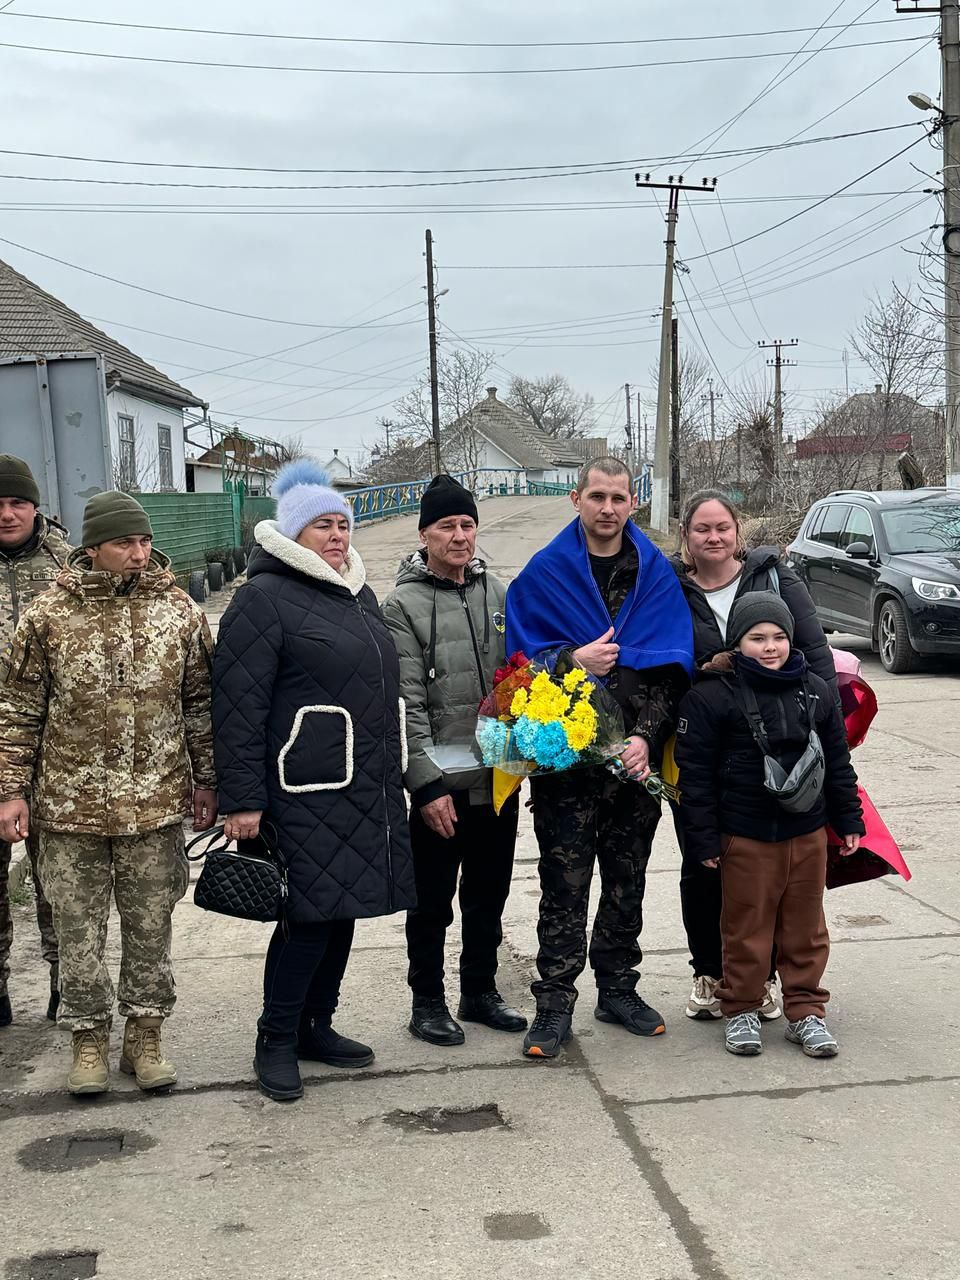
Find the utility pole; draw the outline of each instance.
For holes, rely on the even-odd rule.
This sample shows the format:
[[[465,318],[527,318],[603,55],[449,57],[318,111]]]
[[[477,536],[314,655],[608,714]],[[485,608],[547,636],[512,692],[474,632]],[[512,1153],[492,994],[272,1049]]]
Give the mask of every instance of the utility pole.
[[[909,102],[921,110],[937,112],[934,128],[942,131],[943,161],[943,199],[944,221],[942,241],[944,254],[945,455],[945,475],[947,488],[960,488],[960,2],[956,0],[940,0],[939,4],[922,4],[917,0],[897,0],[896,11],[903,14],[940,14],[941,86],[941,105],[939,109],[925,94],[909,94]]]
[[[631,408],[632,404],[630,388],[630,384],[626,383],[624,388],[625,392],[626,410],[625,436],[626,442],[626,461],[629,469],[632,483],[635,471],[635,457]]]
[[[651,508],[651,527],[662,533],[669,532],[671,457],[670,445],[671,395],[671,349],[673,310],[673,277],[675,265],[676,227],[678,219],[680,193],[715,194],[717,179],[703,179],[701,186],[686,186],[683,177],[670,175],[666,183],[652,182],[649,174],[642,176],[638,172],[635,176],[636,186],[640,188],[667,190],[670,194],[666,218],[667,230],[658,385]]]
[[[426,254],[429,354],[430,371],[432,431],[436,470],[437,475],[442,471],[441,452],[437,349],[436,314],[436,305],[433,254],[433,239],[431,230],[427,229],[425,234]]]
[[[710,435],[711,482],[715,486],[717,482],[716,449],[716,432],[715,401],[723,398],[721,393],[715,393],[713,380],[711,376],[708,380],[708,392],[701,395],[701,403],[709,404]]]
[[[648,427],[646,414],[642,411],[641,394],[637,391],[636,396],[637,449],[639,455],[640,453],[640,462],[648,462]],[[641,421],[643,425],[642,448],[641,454]]]
[[[758,349],[775,349],[775,358],[766,360],[766,364],[775,368],[773,465],[774,477],[779,475],[781,468],[783,437],[782,368],[795,366],[797,362],[783,359],[783,347],[794,348],[799,345],[799,340],[795,338],[785,342],[779,338],[769,342],[758,341]]]

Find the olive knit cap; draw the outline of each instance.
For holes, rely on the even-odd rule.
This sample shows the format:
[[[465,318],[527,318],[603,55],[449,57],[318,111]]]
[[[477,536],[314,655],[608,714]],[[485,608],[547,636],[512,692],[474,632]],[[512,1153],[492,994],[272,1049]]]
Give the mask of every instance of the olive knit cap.
[[[794,618],[790,610],[779,595],[771,591],[746,592],[735,602],[730,618],[727,631],[727,645],[732,647],[738,644],[745,634],[759,624],[765,623],[777,625],[784,631],[792,643],[794,635]]]
[[[19,498],[30,502],[39,507],[40,503],[40,494],[38,485],[28,464],[22,459],[13,455],[3,454],[0,458],[0,497]]]
[[[86,504],[83,517],[81,543],[82,547],[95,547],[107,541],[134,536],[154,536],[149,517],[143,507],[130,495],[119,491],[107,491],[93,496]]]

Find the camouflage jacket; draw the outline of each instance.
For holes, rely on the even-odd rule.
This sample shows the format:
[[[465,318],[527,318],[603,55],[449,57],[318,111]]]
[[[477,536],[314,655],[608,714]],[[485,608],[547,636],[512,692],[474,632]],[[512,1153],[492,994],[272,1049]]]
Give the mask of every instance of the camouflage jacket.
[[[22,613],[35,597],[53,586],[71,551],[66,539],[66,530],[50,519],[38,513],[34,533],[25,544],[9,555],[0,549],[0,632],[4,644],[11,640]]]
[[[212,641],[204,614],[176,584],[166,557],[155,551],[149,567],[125,594],[122,578],[93,570],[83,549],[73,552],[53,588],[25,611],[0,666],[0,800],[31,796],[34,824],[41,829],[115,836],[155,830],[180,821],[192,806],[192,787],[215,787],[210,713]]]

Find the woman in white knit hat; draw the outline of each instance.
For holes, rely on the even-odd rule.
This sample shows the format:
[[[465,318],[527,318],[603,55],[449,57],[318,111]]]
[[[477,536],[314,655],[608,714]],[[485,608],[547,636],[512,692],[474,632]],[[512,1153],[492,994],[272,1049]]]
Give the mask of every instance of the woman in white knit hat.
[[[214,735],[221,810],[229,838],[254,839],[266,820],[276,832],[289,874],[288,930],[277,928],[268,948],[254,1067],[261,1089],[276,1100],[291,1100],[303,1094],[297,1057],[355,1069],[374,1060],[371,1048],[335,1033],[331,1025],[357,919],[404,911],[414,904],[414,883],[402,779],[404,722],[396,651],[358,554],[351,545],[352,509],[317,465],[303,460],[284,467],[276,477],[277,519],[258,523],[246,582],[237,592],[221,622],[214,664]]]

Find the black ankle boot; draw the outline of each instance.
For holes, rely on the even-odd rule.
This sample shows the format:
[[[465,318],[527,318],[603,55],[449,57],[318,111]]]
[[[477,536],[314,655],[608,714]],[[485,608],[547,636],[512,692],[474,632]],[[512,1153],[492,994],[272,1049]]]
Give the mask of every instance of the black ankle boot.
[[[10,1025],[13,1020],[11,1003],[8,995],[4,992],[0,997],[0,1027]]]
[[[303,1096],[303,1087],[298,1068],[296,1044],[285,1043],[279,1044],[267,1033],[260,1032],[257,1038],[254,1064],[254,1069],[261,1091],[275,1101],[291,1101]]]
[[[479,995],[462,994],[457,1015],[464,1020],[483,1024],[493,1029],[516,1033],[527,1028],[527,1019],[517,1010],[506,1005],[496,988]]]
[[[328,1065],[345,1068],[362,1068],[374,1062],[374,1051],[369,1046],[341,1035],[331,1027],[330,1015],[305,1013],[301,1019],[298,1039],[297,1054],[299,1058],[322,1062]]]
[[[60,1002],[60,994],[58,989],[51,988],[46,1014],[46,1018],[55,1023]]]
[[[414,996],[409,1030],[416,1037],[434,1045],[451,1046],[463,1044],[465,1039],[463,1030],[452,1017],[443,998],[426,998]]]

